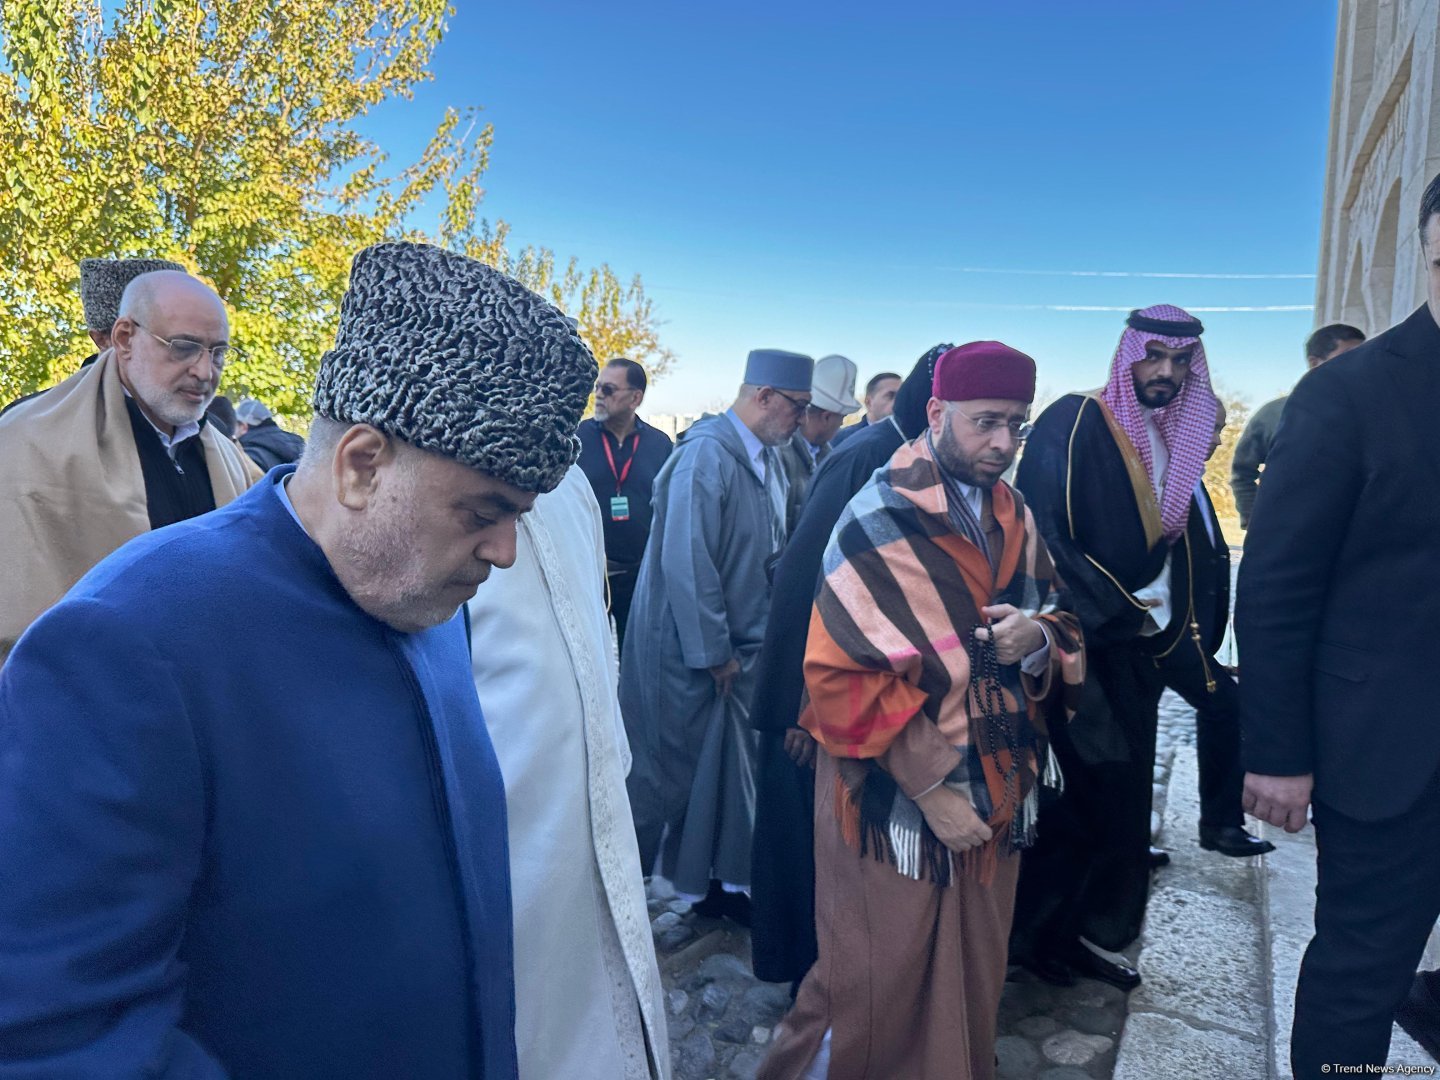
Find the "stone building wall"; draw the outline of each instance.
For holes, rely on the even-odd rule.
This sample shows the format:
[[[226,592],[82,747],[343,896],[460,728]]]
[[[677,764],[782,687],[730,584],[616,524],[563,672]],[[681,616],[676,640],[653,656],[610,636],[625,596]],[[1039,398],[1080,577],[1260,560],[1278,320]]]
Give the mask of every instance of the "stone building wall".
[[[1316,303],[1316,325],[1339,320],[1356,325],[1373,335],[1401,320],[1424,301],[1425,295],[1416,216],[1421,195],[1429,178],[1440,172],[1440,0],[1340,0],[1335,68]]]

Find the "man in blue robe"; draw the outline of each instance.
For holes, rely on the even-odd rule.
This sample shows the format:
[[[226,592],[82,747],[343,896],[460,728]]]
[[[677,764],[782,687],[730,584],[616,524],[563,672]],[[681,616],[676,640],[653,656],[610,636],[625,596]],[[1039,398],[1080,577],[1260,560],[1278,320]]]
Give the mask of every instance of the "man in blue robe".
[[[513,281],[473,260],[418,244],[385,244],[357,255],[335,347],[322,360],[309,446],[298,469],[284,465],[224,509],[136,538],[97,566],[24,634],[0,676],[0,1077],[477,1078],[515,1078],[513,968],[504,789],[474,690],[460,608],[491,571],[514,562],[517,516],[558,483],[575,456],[573,433],[597,370],[569,319]],[[227,612],[247,611],[245,634],[229,629]]]

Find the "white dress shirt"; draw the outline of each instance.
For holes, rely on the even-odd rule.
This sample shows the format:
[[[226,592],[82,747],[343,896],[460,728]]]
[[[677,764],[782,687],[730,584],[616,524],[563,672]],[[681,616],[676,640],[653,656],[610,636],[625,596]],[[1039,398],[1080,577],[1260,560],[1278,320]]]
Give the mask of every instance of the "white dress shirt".
[[[1135,593],[1135,598],[1143,602],[1158,601],[1148,612],[1145,623],[1140,632],[1141,636],[1153,636],[1161,632],[1170,624],[1173,614],[1171,599],[1171,557],[1168,553],[1158,578]],[[1168,450],[1158,429],[1153,410],[1142,409],[1151,450],[1153,473],[1153,482],[1157,503],[1163,504],[1165,477],[1168,466]]]
[[[176,455],[176,448],[187,439],[200,435],[200,426],[197,420],[175,427],[173,434],[168,434],[158,427],[142,409],[141,414],[156,433],[169,458],[174,462]],[[122,385],[125,395],[133,400],[133,394]]]

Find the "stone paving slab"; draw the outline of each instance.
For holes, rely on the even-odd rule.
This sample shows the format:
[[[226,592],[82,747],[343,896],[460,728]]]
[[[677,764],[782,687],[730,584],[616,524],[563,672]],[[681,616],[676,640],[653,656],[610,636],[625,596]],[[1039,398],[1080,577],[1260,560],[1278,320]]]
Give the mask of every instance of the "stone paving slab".
[[[1154,1077],[1223,1077],[1227,1080],[1264,1080],[1269,1073],[1268,988],[1262,927],[1262,897],[1256,860],[1229,858],[1201,850],[1198,844],[1198,776],[1194,746],[1177,746],[1172,761],[1159,843],[1171,853],[1172,864],[1157,873],[1150,898],[1139,963],[1144,982],[1132,995],[1115,1072],[1115,1080],[1149,1080]]]
[[[1264,1031],[1268,1011],[1263,999],[1262,940],[1256,908],[1232,900],[1161,886],[1151,897],[1141,958],[1143,985],[1130,995],[1130,1017],[1139,1012],[1165,1013],[1206,1029],[1229,1031],[1249,1039]]]
[[[1126,1021],[1126,1039],[1114,1075],[1117,1080],[1158,1080],[1162,1078],[1183,1078],[1187,1080],[1265,1080],[1263,1050],[1258,1041],[1231,1032],[1206,1029],[1160,1012],[1131,1012]]]

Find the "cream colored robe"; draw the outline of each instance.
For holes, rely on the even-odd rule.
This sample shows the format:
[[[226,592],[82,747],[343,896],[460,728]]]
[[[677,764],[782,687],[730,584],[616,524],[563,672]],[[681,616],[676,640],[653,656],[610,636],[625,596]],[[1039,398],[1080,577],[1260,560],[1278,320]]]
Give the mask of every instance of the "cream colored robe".
[[[476,688],[506,784],[514,916],[518,1048],[521,1080],[668,1078],[670,1071],[665,1015],[625,779],[631,761],[617,700],[615,651],[605,608],[605,565],[599,509],[585,475],[573,466],[556,491],[542,496],[520,522],[516,564],[494,572],[470,603]]]
[[[129,540],[150,530],[143,475],[113,351],[108,349],[100,358],[41,395],[16,406],[0,418],[0,664],[26,628],[98,562]],[[237,445],[205,424],[200,435],[217,508],[233,500],[259,478],[259,471]]]

